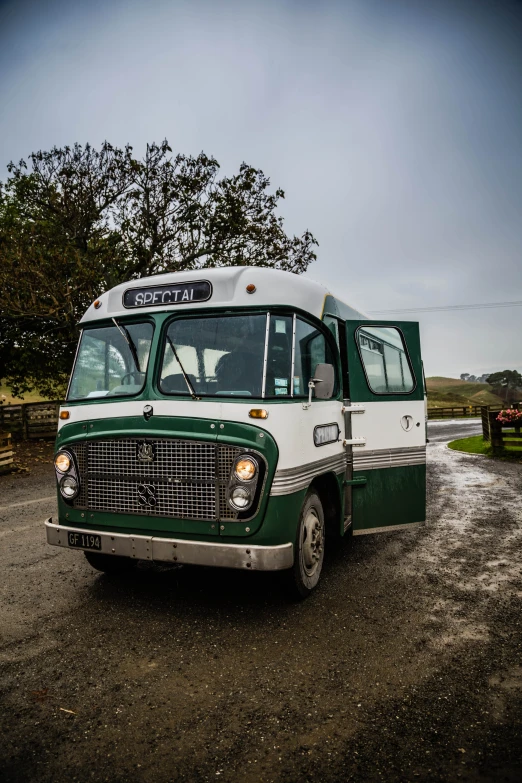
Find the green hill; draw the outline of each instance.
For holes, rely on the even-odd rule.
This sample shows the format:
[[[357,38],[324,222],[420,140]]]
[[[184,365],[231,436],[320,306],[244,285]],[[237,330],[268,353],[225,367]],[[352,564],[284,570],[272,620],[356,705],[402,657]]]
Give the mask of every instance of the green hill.
[[[431,377],[426,379],[428,398],[428,408],[436,407],[474,405],[502,405],[502,400],[492,392],[491,386],[487,383],[471,382],[453,378],[439,377]]]

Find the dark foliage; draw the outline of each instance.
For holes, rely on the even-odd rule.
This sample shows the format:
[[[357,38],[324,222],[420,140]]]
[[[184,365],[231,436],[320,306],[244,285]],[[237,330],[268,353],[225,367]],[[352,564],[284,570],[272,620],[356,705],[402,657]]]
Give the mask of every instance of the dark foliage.
[[[220,177],[218,161],[202,153],[196,157],[173,154],[167,142],[148,145],[144,159],[137,160],[130,145],[121,150],[105,142],[100,150],[80,145],[31,154],[28,161],[8,166],[10,176],[0,191],[0,377],[4,377],[16,395],[33,388],[48,396],[62,395],[77,341],[77,322],[90,303],[104,291],[123,281],[164,272],[233,265],[267,266],[302,274],[315,258],[313,235],[306,230],[301,237],[288,237],[276,210],[284,191],[270,192],[270,181],[261,171],[244,164],[232,177]]]
[[[493,373],[487,378],[487,382],[492,386],[495,393],[507,402],[521,401],[522,395],[522,376],[517,370],[506,370],[501,372]]]

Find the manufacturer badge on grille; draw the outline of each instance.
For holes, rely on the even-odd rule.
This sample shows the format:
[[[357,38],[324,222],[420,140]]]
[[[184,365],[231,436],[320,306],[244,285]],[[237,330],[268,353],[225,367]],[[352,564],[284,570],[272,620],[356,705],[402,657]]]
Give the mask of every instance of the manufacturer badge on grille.
[[[153,485],[147,484],[139,484],[137,488],[139,504],[143,506],[156,506],[157,502],[156,493],[156,489]]]
[[[154,444],[143,441],[137,443],[137,459],[141,462],[150,463],[154,462],[155,454]]]

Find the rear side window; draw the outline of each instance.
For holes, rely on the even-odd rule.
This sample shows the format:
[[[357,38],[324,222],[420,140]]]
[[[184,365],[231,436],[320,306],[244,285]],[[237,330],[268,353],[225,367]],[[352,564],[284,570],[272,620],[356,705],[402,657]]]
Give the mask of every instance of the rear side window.
[[[370,390],[377,394],[386,394],[409,393],[415,388],[415,383],[402,333],[396,327],[363,326],[356,331],[356,340]]]

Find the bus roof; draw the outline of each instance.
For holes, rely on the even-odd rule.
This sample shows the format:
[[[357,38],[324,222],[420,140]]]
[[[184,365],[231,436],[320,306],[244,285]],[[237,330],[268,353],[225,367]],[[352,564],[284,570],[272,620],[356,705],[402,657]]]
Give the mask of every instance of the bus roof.
[[[320,318],[325,314],[335,315],[344,319],[355,320],[367,319],[365,315],[338,300],[322,285],[305,277],[291,273],[268,268],[233,266],[163,274],[137,279],[119,285],[99,296],[97,309],[92,303],[81,319],[81,323],[123,316],[139,312],[156,312],[193,310],[208,307],[224,308],[257,306],[262,308],[280,305],[285,305],[299,309]],[[182,286],[207,280],[211,285],[211,294],[206,300],[165,303],[171,296],[157,297],[161,303],[149,304],[136,304],[138,290],[148,289],[167,290],[157,287],[172,286]],[[124,293],[131,290],[132,306],[124,305]],[[255,286],[254,294],[247,291],[247,286]]]

